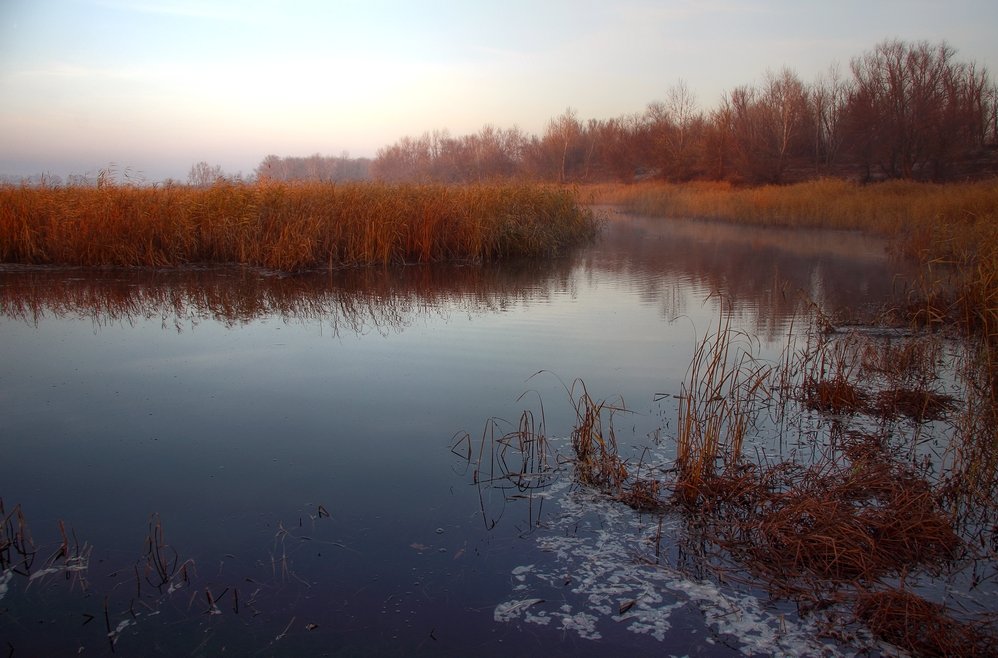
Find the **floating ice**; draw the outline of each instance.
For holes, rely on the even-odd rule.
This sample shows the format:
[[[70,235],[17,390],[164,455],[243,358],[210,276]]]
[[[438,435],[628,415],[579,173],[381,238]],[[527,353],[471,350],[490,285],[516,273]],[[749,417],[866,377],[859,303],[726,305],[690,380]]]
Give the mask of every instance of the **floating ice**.
[[[11,569],[7,569],[0,574],[0,600],[2,600],[6,594],[8,590],[8,584],[11,580],[13,576],[13,572]]]
[[[502,622],[509,621],[520,616],[520,614],[532,606],[544,601],[539,598],[526,599],[501,603],[496,606],[494,613],[494,620]]]
[[[680,609],[698,612],[706,630],[747,655],[850,655],[845,646],[820,641],[817,621],[785,617],[750,594],[723,587],[711,581],[691,579],[687,574],[663,564],[649,564],[639,556],[641,542],[654,539],[656,528],[631,509],[593,493],[573,488],[566,477],[542,494],[560,510],[548,517],[545,532],[535,535],[538,548],[550,557],[550,562],[518,566],[512,570],[513,590],[519,596],[496,606],[494,616],[498,622],[518,621],[555,627],[587,639],[598,640],[611,625],[625,624],[627,630],[666,642],[673,628],[670,618]],[[553,600],[552,589],[558,593],[559,607],[541,605],[545,596]]]

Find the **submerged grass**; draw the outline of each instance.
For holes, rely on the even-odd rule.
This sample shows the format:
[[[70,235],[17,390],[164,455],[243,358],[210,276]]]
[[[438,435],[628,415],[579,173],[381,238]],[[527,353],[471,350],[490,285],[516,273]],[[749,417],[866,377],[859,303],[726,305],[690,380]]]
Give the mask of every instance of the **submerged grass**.
[[[929,601],[905,589],[892,589],[885,591],[862,593],[855,605],[855,615],[870,627],[876,635],[917,655],[934,656],[992,656],[995,648],[995,635],[979,625],[960,622],[947,615],[943,606]]]
[[[422,263],[445,261],[492,261],[508,258],[554,254],[594,236],[598,225],[591,210],[579,204],[573,191],[562,188],[513,184],[476,185],[472,186],[304,183],[300,184],[264,183],[245,185],[221,182],[209,188],[112,186],[90,187],[29,187],[0,186],[0,263],[61,264],[101,267],[162,267],[196,263],[237,263],[290,271],[348,265]]]

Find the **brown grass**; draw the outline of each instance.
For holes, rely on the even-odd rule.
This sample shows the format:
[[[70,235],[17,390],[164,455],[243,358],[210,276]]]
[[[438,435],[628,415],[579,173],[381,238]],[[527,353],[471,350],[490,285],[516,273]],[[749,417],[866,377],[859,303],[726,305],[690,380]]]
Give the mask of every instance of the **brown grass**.
[[[862,369],[867,375],[880,376],[895,386],[902,387],[906,384],[917,385],[926,385],[937,378],[938,364],[943,360],[942,343],[938,336],[933,334],[911,336],[902,336],[895,339],[887,337],[883,340],[867,341],[860,347],[859,362]]]
[[[821,379],[807,378],[803,384],[802,389],[804,405],[810,409],[835,414],[846,414],[857,413],[864,410],[867,404],[867,395],[840,373],[828,379]]]
[[[563,188],[509,184],[466,186],[308,183],[302,184],[261,183],[254,186],[220,183],[209,188],[106,186],[96,188],[0,186],[0,263],[63,264],[102,267],[161,267],[197,263],[239,263],[289,271],[344,265],[417,263],[459,260],[477,262],[557,253],[595,235],[596,223],[592,211],[578,204],[574,193]]]
[[[874,412],[885,418],[892,418],[900,415],[905,416],[919,422],[939,420],[945,418],[956,406],[955,399],[951,396],[922,389],[900,389],[881,390],[877,395],[874,404]]]
[[[608,185],[590,188],[587,192],[595,202],[621,205],[634,212],[662,216],[716,219],[754,224],[792,226],[819,226],[827,228],[872,230],[885,235],[892,235],[899,231],[912,235],[931,226],[948,225],[973,225],[992,217],[998,204],[998,180],[959,184],[938,184],[898,181],[872,185],[862,185],[839,179],[830,178],[783,186],[736,187],[728,183],[698,182],[684,184],[646,183],[631,185]]]
[[[988,626],[957,621],[948,615],[944,606],[928,601],[905,589],[890,589],[860,594],[854,608],[856,617],[862,621],[879,637],[919,656],[992,656],[998,637]]]
[[[728,578],[744,578],[780,597],[792,597],[802,612],[843,603],[855,606],[856,616],[878,636],[909,650],[950,653],[954,642],[973,640],[971,656],[994,634],[993,627],[976,628],[977,639],[962,634],[970,627],[950,618],[951,609],[930,602],[915,612],[903,607],[912,601],[881,593],[885,582],[915,572],[938,574],[975,549],[959,533],[952,507],[946,507],[948,481],[933,480],[897,448],[888,428],[874,434],[845,430],[842,424],[829,435],[830,445],[805,465],[791,459],[774,463],[749,463],[741,457],[741,444],[755,413],[775,390],[794,397],[803,412],[863,413],[882,418],[905,414],[919,421],[939,417],[953,408],[953,400],[925,388],[934,378],[938,343],[916,337],[830,332],[819,314],[800,354],[785,356],[780,367],[763,366],[736,347],[740,336],[724,322],[697,345],[678,406],[677,457],[671,478],[641,477],[641,468],[620,461],[615,441],[574,441],[577,479],[638,510],[662,514],[675,502],[706,561]],[[583,396],[574,437],[593,436],[594,415],[601,407]],[[887,345],[898,360],[873,355],[874,344]],[[867,393],[874,383],[914,384]],[[925,636],[918,645],[910,640],[920,628]]]
[[[575,464],[576,478],[583,484],[619,496],[629,476],[629,471],[619,454],[616,437],[612,421],[613,414],[624,410],[622,405],[609,403],[605,400],[595,401],[589,394],[583,381],[577,379],[569,393],[575,405],[577,421],[571,435],[572,447],[576,457]],[[578,397],[575,397],[575,388],[579,389]]]
[[[720,465],[733,466],[739,462],[744,439],[748,430],[752,412],[758,399],[768,397],[772,366],[754,361],[749,350],[737,343],[748,340],[744,334],[730,329],[730,315],[723,312],[724,300],[717,330],[706,335],[697,346],[680,393],[676,464],[679,474],[675,491],[680,500],[690,503],[697,501],[702,484],[713,476]]]

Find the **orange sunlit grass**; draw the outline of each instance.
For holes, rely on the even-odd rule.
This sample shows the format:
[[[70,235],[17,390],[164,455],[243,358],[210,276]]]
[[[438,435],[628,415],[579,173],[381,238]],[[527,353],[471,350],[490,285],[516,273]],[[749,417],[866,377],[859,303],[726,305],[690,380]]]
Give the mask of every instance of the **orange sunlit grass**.
[[[253,186],[221,183],[205,188],[178,186],[143,188],[131,186],[70,187],[0,187],[0,262],[116,267],[182,265],[188,263],[237,263],[291,271],[330,266],[452,261],[490,261],[513,257],[554,254],[595,235],[596,224],[592,211],[580,205],[571,191],[552,187],[503,184],[473,186],[303,183],[299,184],[261,183]]]

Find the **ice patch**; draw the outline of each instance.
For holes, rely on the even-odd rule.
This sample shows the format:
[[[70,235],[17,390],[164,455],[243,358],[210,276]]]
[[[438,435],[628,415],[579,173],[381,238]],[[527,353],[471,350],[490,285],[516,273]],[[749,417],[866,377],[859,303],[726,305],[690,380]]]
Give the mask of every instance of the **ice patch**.
[[[1,601],[9,590],[8,585],[11,580],[13,576],[13,571],[10,569],[6,569],[0,576],[0,599]]]
[[[559,512],[550,516],[544,533],[536,535],[537,548],[551,557],[550,561],[513,568],[513,590],[522,595],[496,606],[494,620],[505,622],[517,620],[549,627],[554,620],[558,628],[595,641],[603,637],[602,626],[625,624],[628,631],[666,641],[673,629],[672,616],[682,608],[699,613],[705,631],[704,642],[714,634],[747,655],[850,655],[845,647],[820,641],[817,620],[785,617],[751,595],[706,581],[696,580],[666,564],[650,564],[640,556],[642,542],[654,539],[655,531],[639,513],[587,491],[574,489],[565,477],[544,493],[546,498],[559,507]],[[556,592],[561,603],[557,610],[538,605],[543,595],[552,600]],[[527,598],[521,596],[528,592],[535,596]]]
[[[501,603],[496,606],[494,613],[494,620],[500,622],[505,622],[517,618],[525,611],[532,606],[544,602],[540,597],[520,600]]]
[[[45,576],[52,574],[59,573],[63,570],[60,568],[51,567],[42,569],[32,572],[29,577],[29,582]]]

